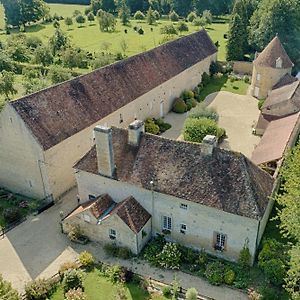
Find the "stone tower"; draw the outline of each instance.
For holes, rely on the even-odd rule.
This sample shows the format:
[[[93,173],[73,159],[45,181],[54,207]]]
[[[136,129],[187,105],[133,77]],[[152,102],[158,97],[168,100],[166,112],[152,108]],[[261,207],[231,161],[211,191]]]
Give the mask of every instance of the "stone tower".
[[[256,58],[253,63],[253,70],[251,86],[251,94],[255,97],[259,99],[265,99],[276,83],[278,83],[281,78],[288,73],[290,75],[293,65],[293,64],[282,45],[277,35],[267,46]]]

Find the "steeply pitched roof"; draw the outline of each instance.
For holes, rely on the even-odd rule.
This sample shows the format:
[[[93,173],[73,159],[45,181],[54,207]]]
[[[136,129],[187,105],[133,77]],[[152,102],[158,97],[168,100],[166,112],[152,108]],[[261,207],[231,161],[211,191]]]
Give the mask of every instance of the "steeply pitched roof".
[[[235,214],[251,218],[259,219],[264,215],[273,186],[273,178],[256,166],[242,154],[215,148],[211,156],[205,156],[199,144],[176,141],[144,133],[138,148],[127,144],[128,134],[127,130],[113,128],[113,146],[115,162],[117,170],[115,179],[135,185],[146,189],[151,190],[150,180],[154,182],[154,191],[166,194]],[[97,174],[97,167],[96,150],[94,146],[76,165],[74,168]]]
[[[276,60],[279,58],[283,59],[282,60],[282,68],[286,69],[294,67],[293,66],[293,64],[281,43],[277,35],[266,47],[258,56],[255,60],[254,63],[256,65],[273,68],[276,68]]]
[[[290,115],[300,111],[300,80],[292,81],[290,79],[289,83],[288,83],[277,88],[272,90],[262,107],[262,113],[270,115],[277,117],[282,117]]]
[[[218,51],[204,29],[190,35],[165,44],[144,53],[136,55],[124,60],[55,86],[46,89],[30,95],[11,103],[41,145],[46,150],[93,124],[132,101],[211,55]]]
[[[293,83],[298,80],[297,78],[293,76],[288,73],[284,75],[279,81],[279,82],[274,85],[273,88],[274,89],[280,88],[286,85],[292,84]]]
[[[141,230],[151,217],[151,216],[137,201],[134,197],[130,196],[123,201],[119,203],[111,213],[111,215],[113,214],[117,214],[133,232],[137,233]]]
[[[290,116],[276,120],[270,122],[260,142],[254,150],[252,154],[251,160],[257,165],[269,162],[276,161],[282,158],[291,136],[294,130],[296,124],[299,118],[299,114],[295,114]]]

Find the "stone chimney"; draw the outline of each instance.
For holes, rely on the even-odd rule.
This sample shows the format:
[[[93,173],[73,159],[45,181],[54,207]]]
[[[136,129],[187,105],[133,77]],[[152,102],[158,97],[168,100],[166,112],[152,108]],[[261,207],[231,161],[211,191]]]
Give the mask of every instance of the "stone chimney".
[[[136,120],[130,124],[128,128],[128,142],[129,144],[134,146],[138,146],[140,141],[141,136],[145,131],[144,126],[144,122],[139,120]]]
[[[212,135],[206,135],[203,140],[201,146],[202,151],[204,155],[212,155],[213,151],[213,150],[217,145],[217,140],[216,136]]]
[[[94,128],[94,132],[96,148],[97,156],[98,170],[99,174],[100,174],[107,177],[113,177],[115,169],[114,157],[113,153],[112,134],[112,129],[106,126],[103,126],[99,125]]]

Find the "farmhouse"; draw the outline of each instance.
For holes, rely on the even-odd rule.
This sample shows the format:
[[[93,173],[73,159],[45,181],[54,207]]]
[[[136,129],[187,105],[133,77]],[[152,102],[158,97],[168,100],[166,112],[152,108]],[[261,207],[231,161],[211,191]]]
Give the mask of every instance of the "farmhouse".
[[[172,140],[144,133],[143,121],[134,121],[127,130],[115,127],[95,126],[95,146],[74,166],[80,199],[80,206],[63,221],[64,231],[68,232],[75,224],[80,225],[81,230],[92,239],[103,243],[114,242],[119,245],[128,247],[137,254],[149,238],[158,234],[165,234],[168,239],[198,249],[202,248],[211,253],[230,260],[237,260],[240,251],[247,243],[253,260],[273,204],[268,198],[273,190],[273,178],[254,164],[242,154],[217,148],[213,136],[207,136],[202,144],[197,144]],[[106,208],[92,218],[91,211],[87,214],[85,208],[93,205]],[[111,200],[106,203],[108,195]],[[138,209],[130,209],[134,205]]]
[[[200,82],[203,72],[209,72],[209,68],[212,61],[216,61],[217,55],[217,49],[204,29],[198,32],[160,46],[154,49],[92,72],[88,74],[49,88],[7,104],[0,114],[0,186],[25,195],[37,198],[43,198],[49,196],[57,199],[76,184],[72,168],[75,162],[87,152],[94,143],[93,129],[97,124],[127,127],[133,120],[163,116],[170,110],[172,102],[183,90],[192,88]]]

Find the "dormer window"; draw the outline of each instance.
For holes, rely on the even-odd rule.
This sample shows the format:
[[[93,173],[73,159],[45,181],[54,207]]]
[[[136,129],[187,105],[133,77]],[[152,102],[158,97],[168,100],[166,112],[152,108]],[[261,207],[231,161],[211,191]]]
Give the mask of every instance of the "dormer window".
[[[276,59],[276,68],[282,68],[282,58],[280,57]]]

